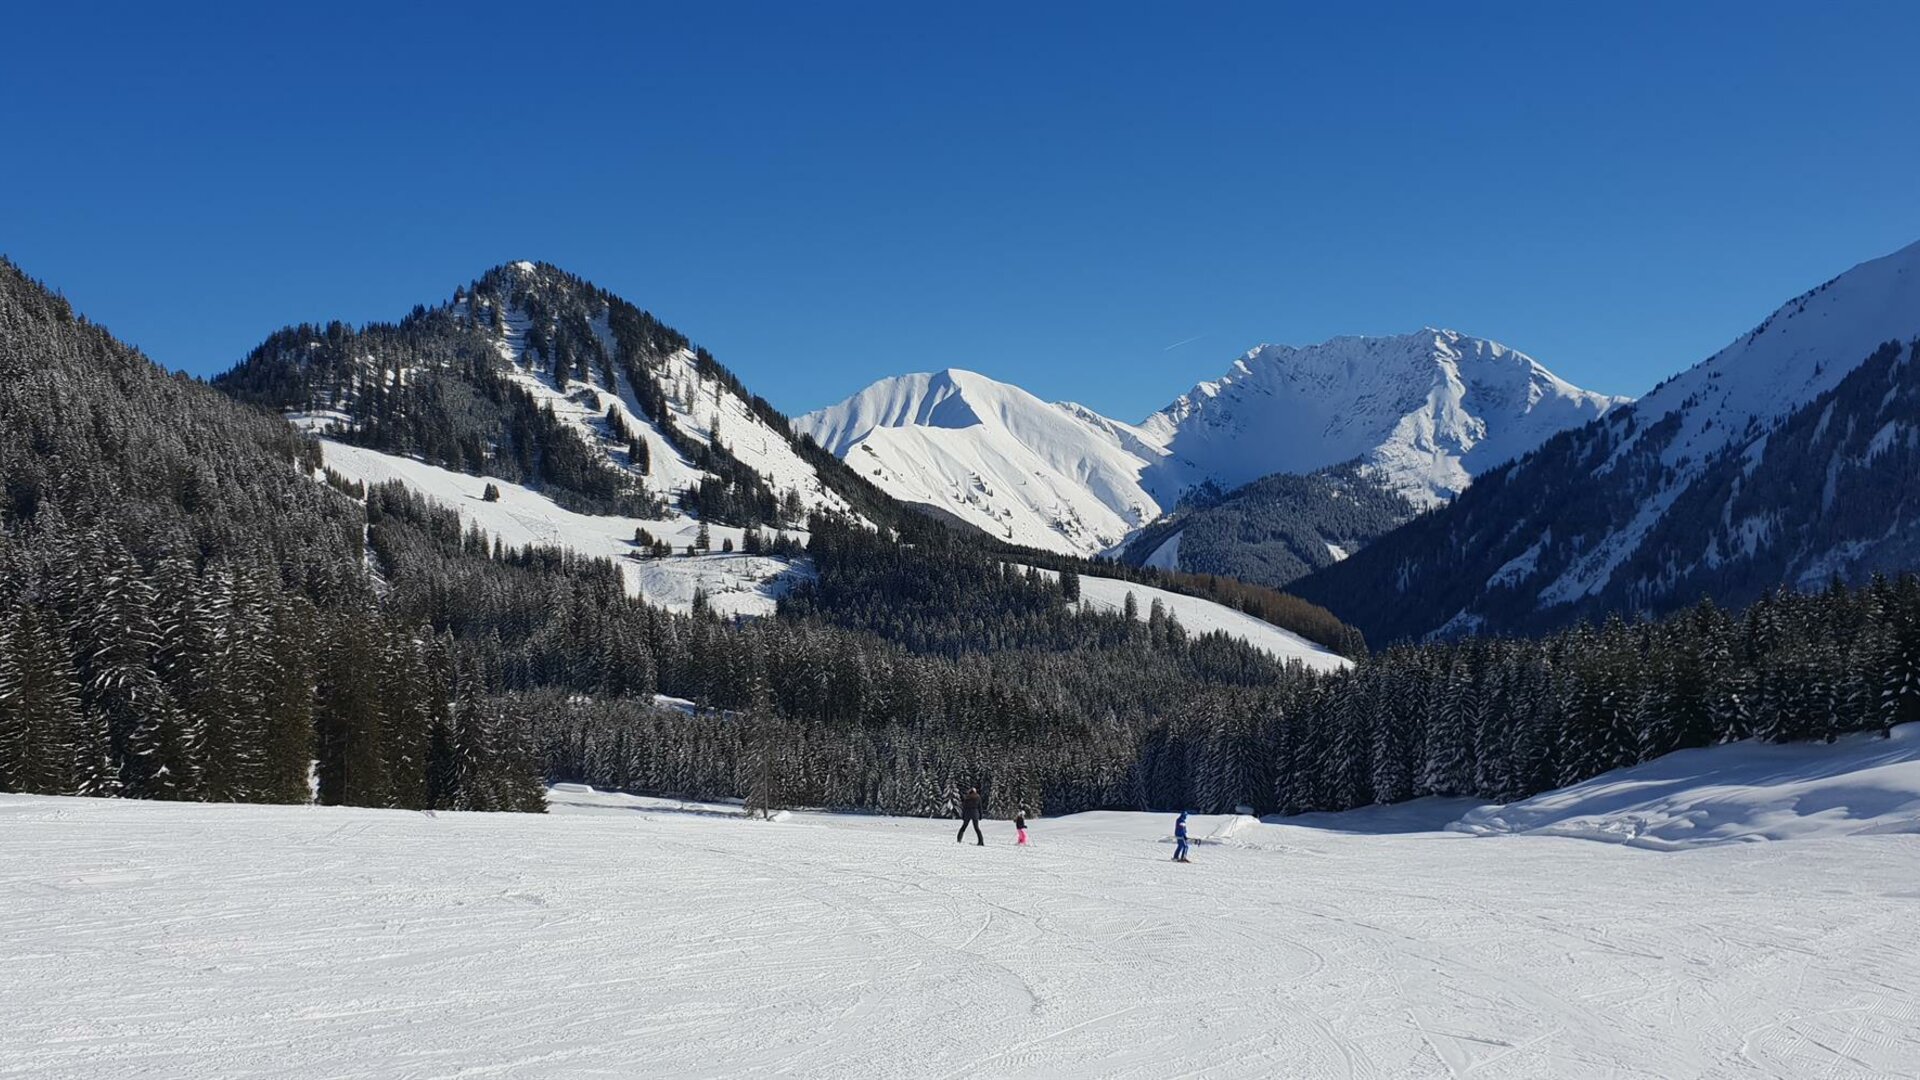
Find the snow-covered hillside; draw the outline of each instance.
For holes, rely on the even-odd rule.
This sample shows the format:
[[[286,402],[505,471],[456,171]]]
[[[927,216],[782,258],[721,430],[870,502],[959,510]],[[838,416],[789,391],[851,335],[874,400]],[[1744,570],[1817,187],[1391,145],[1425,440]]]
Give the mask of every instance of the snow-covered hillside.
[[[570,506],[602,512],[644,513],[649,506],[671,507],[707,519],[796,527],[815,511],[854,514],[846,496],[824,477],[780,416],[689,339],[618,297],[551,265],[522,262],[496,267],[440,305],[419,307],[399,323],[299,325],[277,332],[213,384],[236,398],[290,415],[317,433],[462,472],[503,477],[549,493]]]
[[[1191,636],[1223,632],[1284,661],[1297,661],[1308,669],[1321,672],[1343,670],[1352,666],[1352,662],[1331,650],[1256,617],[1209,600],[1122,580],[1081,574],[1079,607],[1090,611],[1124,612],[1128,595],[1133,596],[1137,620],[1148,621],[1155,604],[1174,617]],[[1049,580],[1057,580],[1057,572],[1040,568],[1038,572]]]
[[[451,310],[473,319],[493,336],[508,376],[571,427],[611,468],[630,468],[627,440],[613,437],[607,418],[610,410],[620,416],[628,432],[647,441],[650,461],[646,477],[654,489],[673,496],[699,483],[705,474],[675,448],[641,406],[628,374],[615,366],[604,373],[584,364],[563,388],[549,370],[528,355],[531,320],[526,310],[508,301],[499,319],[490,319],[488,310],[455,305]],[[678,348],[664,356],[648,375],[661,388],[672,425],[699,444],[712,445],[716,430],[726,450],[778,492],[795,492],[806,510],[850,511],[844,500],[824,484],[813,467],[798,456],[786,436],[774,430],[740,396],[718,380],[702,375],[692,349]],[[504,268],[514,290],[554,286],[540,280],[545,271],[532,262],[517,262]],[[610,354],[618,349],[607,323],[606,302],[602,300],[590,326]]]
[[[679,613],[690,612],[696,591],[706,592],[713,610],[724,615],[764,615],[773,613],[782,592],[808,575],[807,563],[739,553],[744,530],[722,525],[710,525],[711,554],[688,556],[683,553],[697,538],[699,522],[683,515],[654,520],[577,513],[561,508],[543,494],[504,480],[449,471],[419,461],[322,439],[325,466],[347,479],[373,485],[396,480],[449,509],[509,547],[548,546],[615,560],[632,594]],[[675,554],[662,558],[643,557],[634,542],[637,527],[673,545]],[[501,492],[498,502],[483,498],[490,482]],[[721,546],[730,539],[736,553],[722,553]]]
[[[881,380],[838,405],[799,417],[794,424],[888,493],[905,502],[938,507],[1000,539],[1027,546],[1087,555],[1116,546],[1131,530],[1159,515],[1162,506],[1141,487],[1141,473],[1158,453],[1137,431],[1076,406],[1048,404],[1019,388],[966,371],[951,369]]]
[[[1532,449],[1550,435],[1600,416],[1621,401],[1577,389],[1516,350],[1449,331],[1429,330],[1395,338],[1342,338],[1306,349],[1265,345],[1244,355],[1222,379],[1201,384],[1138,426],[1112,420],[1074,403],[1049,404],[1014,386],[958,369],[883,379],[838,405],[801,417],[795,425],[903,501],[936,506],[1011,542],[1086,555],[1109,551],[1129,533],[1169,510],[1183,493],[1204,482],[1231,488],[1273,473],[1304,473],[1358,459],[1390,488],[1426,506],[1457,495],[1478,472]]]
[[[1920,336],[1920,242],[1863,264],[1784,305],[1752,331],[1718,353],[1658,387],[1632,409],[1639,426],[1616,446],[1603,470],[1634,453],[1655,429],[1661,440],[1653,447],[1667,473],[1641,497],[1641,512],[1630,523],[1584,553],[1541,591],[1544,603],[1566,603],[1601,589],[1717,454],[1734,445],[1747,447],[1754,465],[1767,451],[1766,429],[1836,387],[1886,342],[1906,343]],[[1804,584],[1814,587],[1844,566],[1825,565],[1826,575]],[[1907,431],[1920,430],[1920,416],[1907,419]],[[1755,528],[1766,532],[1767,522],[1756,521]]]
[[[1297,584],[1303,595],[1326,605],[1378,642],[1436,633],[1540,630],[1620,611],[1663,614],[1707,595],[1726,605],[1740,606],[1781,585],[1813,590],[1836,578],[1853,581],[1920,567],[1920,440],[1920,365],[1913,362],[1920,335],[1920,243],[1860,265],[1782,306],[1751,332],[1606,419],[1556,438],[1503,474],[1484,478],[1462,499]]]
[[[1015,848],[1009,823],[987,822],[988,847],[954,844],[953,822],[808,813],[757,823],[731,807],[611,794],[556,787],[547,817],[0,796],[0,1073],[54,1080],[141,1076],[340,1078],[501,1076],[1154,1077],[1888,1077],[1920,1075],[1920,899],[1918,835],[1820,835],[1785,843],[1727,843],[1673,854],[1554,836],[1392,832],[1430,805],[1270,822],[1196,817],[1194,863],[1169,862],[1171,815],[1095,813],[1032,821],[1032,846]],[[1854,788],[1920,790],[1912,758],[1821,780],[1824,806],[1850,805]],[[1728,787],[1711,766],[1742,749],[1703,751],[1698,785],[1667,777],[1666,796],[1706,806]],[[1839,748],[1783,747],[1776,767],[1806,783]]]

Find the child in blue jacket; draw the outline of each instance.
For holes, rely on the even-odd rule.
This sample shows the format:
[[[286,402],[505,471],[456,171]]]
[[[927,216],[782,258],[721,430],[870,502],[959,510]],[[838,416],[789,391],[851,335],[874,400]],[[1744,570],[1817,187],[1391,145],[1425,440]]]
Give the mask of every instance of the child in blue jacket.
[[[1176,820],[1174,833],[1176,840],[1176,850],[1172,861],[1187,863],[1191,861],[1188,857],[1189,844],[1188,835],[1188,814],[1183,811]]]

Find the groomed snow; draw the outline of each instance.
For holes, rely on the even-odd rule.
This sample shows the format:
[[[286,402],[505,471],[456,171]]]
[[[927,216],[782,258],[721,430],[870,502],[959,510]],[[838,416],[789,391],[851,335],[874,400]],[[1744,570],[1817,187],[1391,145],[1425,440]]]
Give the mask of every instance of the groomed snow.
[[[1096,813],[1033,821],[1031,849],[1014,848],[1010,824],[987,823],[988,848],[953,843],[953,822],[797,813],[772,823],[745,821],[737,807],[607,794],[563,784],[547,817],[0,797],[0,1073],[50,1080],[121,1076],[405,1078],[666,1076],[1095,1077],[1890,1077],[1919,1075],[1920,835],[1809,836],[1664,853],[1564,837],[1405,832],[1459,809],[1438,800],[1277,824],[1236,817],[1194,819],[1195,863],[1169,863],[1168,815]],[[1782,748],[1777,770],[1804,776],[1843,749]],[[1920,787],[1912,757],[1880,763]]]
[[[769,615],[775,610],[779,595],[810,572],[806,563],[736,553],[744,533],[740,528],[710,525],[711,554],[690,557],[682,554],[697,537],[700,522],[689,517],[654,520],[573,513],[560,507],[541,493],[509,481],[446,470],[421,461],[321,439],[325,465],[346,478],[372,485],[398,480],[429,499],[459,513],[464,523],[478,526],[508,546],[544,545],[616,560],[631,593],[680,614],[690,611],[695,591],[705,589],[714,611],[724,615]],[[633,559],[636,527],[672,544],[676,553],[666,558]],[[482,497],[489,482],[502,493],[498,502],[488,502]],[[723,541],[733,540],[736,554],[720,553]]]

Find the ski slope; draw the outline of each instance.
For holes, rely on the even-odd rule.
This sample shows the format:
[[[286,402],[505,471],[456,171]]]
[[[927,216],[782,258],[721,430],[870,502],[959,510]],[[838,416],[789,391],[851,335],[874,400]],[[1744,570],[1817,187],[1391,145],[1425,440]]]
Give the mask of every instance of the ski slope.
[[[1148,621],[1156,601],[1193,637],[1221,631],[1285,661],[1297,661],[1312,671],[1327,672],[1351,668],[1351,661],[1327,648],[1259,618],[1209,600],[1131,582],[1082,574],[1080,607],[1089,611],[1124,612],[1127,594],[1135,596],[1137,619]],[[1058,574],[1042,569],[1041,573],[1053,579]]]
[[[651,520],[567,511],[541,493],[511,481],[450,471],[412,458],[383,453],[322,438],[323,463],[347,479],[374,485],[397,480],[439,505],[457,511],[465,525],[476,525],[508,547],[538,545],[569,549],[590,557],[615,559],[631,594],[678,613],[690,612],[695,592],[705,590],[714,611],[723,615],[765,616],[774,613],[780,595],[811,573],[807,563],[738,553],[744,530],[719,524],[709,526],[711,554],[688,556],[683,553],[696,538],[701,523],[687,516]],[[664,558],[634,558],[636,527],[672,544],[677,554]],[[490,503],[482,497],[489,482],[500,490],[500,500]],[[726,540],[732,540],[736,553],[720,552]],[[804,540],[804,531],[789,531]]]
[[[1561,836],[1402,832],[1461,809],[1436,801],[1268,824],[1245,818],[1197,818],[1195,863],[1168,863],[1170,816],[1103,812],[1033,822],[1034,847],[1015,849],[1008,822],[987,823],[988,848],[953,843],[951,822],[797,813],[772,823],[743,821],[736,808],[606,794],[564,784],[548,817],[0,797],[0,1076],[39,1077],[841,1077],[1891,1077],[1920,1075],[1920,835],[1803,828],[1796,839],[1657,851]],[[1869,770],[1920,787],[1912,729],[1872,766],[1848,746],[1779,748],[1772,782],[1797,776],[1802,798],[1843,800]],[[1745,759],[1740,747],[1700,755]]]

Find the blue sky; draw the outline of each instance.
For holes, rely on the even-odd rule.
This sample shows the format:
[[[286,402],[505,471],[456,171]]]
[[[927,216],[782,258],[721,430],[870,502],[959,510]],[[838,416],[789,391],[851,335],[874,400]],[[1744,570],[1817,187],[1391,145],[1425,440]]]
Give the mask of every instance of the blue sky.
[[[960,365],[1135,420],[1254,345],[1445,325],[1523,348],[1577,384],[1632,394],[1719,348],[1793,294],[1920,237],[1920,4],[1553,4],[1263,5],[732,4],[465,6],[409,15],[402,5],[125,6],[31,5],[9,13],[0,85],[0,249],[163,364],[207,376],[230,365],[275,327],[300,320],[394,318],[505,260],[549,259],[632,299],[706,345],[757,390],[791,413],[826,404],[885,374]]]

